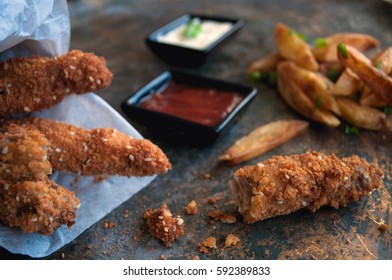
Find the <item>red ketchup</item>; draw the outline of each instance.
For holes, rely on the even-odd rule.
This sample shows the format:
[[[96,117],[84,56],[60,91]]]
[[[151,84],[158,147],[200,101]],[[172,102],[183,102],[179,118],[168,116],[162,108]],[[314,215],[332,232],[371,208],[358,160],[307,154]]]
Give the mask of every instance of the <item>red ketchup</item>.
[[[225,91],[212,88],[199,87],[175,82],[171,82],[162,92],[153,94],[152,97],[144,101],[140,105],[140,107],[151,110],[171,115],[208,126],[215,126],[221,123],[233,110],[242,100],[243,98],[239,93],[231,91]]]

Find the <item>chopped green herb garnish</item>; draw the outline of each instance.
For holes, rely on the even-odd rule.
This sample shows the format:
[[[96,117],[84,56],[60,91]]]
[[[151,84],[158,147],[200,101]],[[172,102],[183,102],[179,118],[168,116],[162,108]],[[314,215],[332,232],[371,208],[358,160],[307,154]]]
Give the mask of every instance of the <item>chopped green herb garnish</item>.
[[[380,70],[381,70],[381,61],[377,61],[376,64],[376,68]]]
[[[331,68],[326,74],[329,79],[334,82],[336,82],[338,79],[340,75],[339,71],[337,69],[333,68]]]
[[[295,35],[297,36],[304,41],[307,42],[307,36],[302,33],[296,31],[292,29],[289,30],[289,35]]]
[[[189,39],[192,38],[196,37],[202,30],[201,21],[199,18],[194,18],[188,22],[185,26],[184,31],[184,37]]]
[[[268,83],[272,86],[276,86],[277,84],[277,75],[276,71],[272,70],[268,72]]]
[[[252,81],[257,81],[262,80],[263,76],[265,76],[265,74],[260,71],[255,71],[253,72],[252,72],[248,74],[248,78]]]
[[[316,38],[314,43],[317,49],[318,48],[322,48],[327,46],[327,39],[325,38]]]
[[[387,105],[385,106],[384,107],[384,113],[387,114],[392,114],[392,107],[391,107]]]
[[[359,129],[357,127],[353,126],[346,125],[345,128],[344,132],[345,132],[346,135],[351,136],[355,136],[359,135]]]
[[[322,103],[322,97],[318,96],[316,99],[315,103],[315,107],[318,108],[320,108]]]
[[[344,58],[348,58],[348,55],[346,47],[343,43],[340,42],[337,47],[338,47],[338,49],[341,54]]]

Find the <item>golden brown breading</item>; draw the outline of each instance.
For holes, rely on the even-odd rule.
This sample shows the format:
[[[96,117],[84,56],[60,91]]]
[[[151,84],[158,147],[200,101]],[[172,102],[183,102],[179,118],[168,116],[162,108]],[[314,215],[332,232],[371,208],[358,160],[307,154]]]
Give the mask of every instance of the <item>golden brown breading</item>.
[[[142,139],[137,139],[113,129],[105,128],[99,128],[90,130],[86,130],[76,126],[46,119],[32,118],[24,119],[0,119],[0,129],[9,123],[16,123],[27,128],[36,128],[47,138],[52,145],[53,152],[49,155],[49,160],[55,170],[71,172],[86,176],[95,175],[106,175],[145,176],[161,173],[165,173],[172,167],[166,156],[161,149],[148,140]]]
[[[161,240],[165,243],[166,247],[170,247],[172,242],[177,239],[184,234],[184,221],[180,217],[172,218],[172,214],[164,203],[160,208],[156,209],[147,209],[144,214],[144,217],[147,221],[149,228],[150,234],[157,238]]]
[[[76,210],[79,206],[80,202],[73,192],[66,189],[47,179],[46,181],[24,181],[13,183],[8,183],[0,179],[0,221],[12,227],[20,227],[23,231],[28,233],[37,232],[44,235],[52,234],[58,228],[65,223],[69,228],[75,223],[74,220],[76,216]]]
[[[345,207],[349,202],[357,200],[383,185],[383,172],[378,167],[355,155],[341,160],[334,155],[329,156],[315,152],[300,155],[284,156],[276,156],[254,166],[243,167],[234,173],[234,179],[229,183],[236,203],[240,212],[248,223],[251,223],[279,215],[288,214],[302,208],[306,208],[313,212],[325,205],[331,206],[337,209],[341,206]]]
[[[51,150],[49,141],[37,130],[28,130],[11,123],[11,125],[7,128],[6,133],[0,133],[0,178],[4,180],[13,182],[25,179],[31,178],[35,180],[42,180],[52,173],[52,167],[48,160],[48,152]]]
[[[64,55],[53,58],[35,56],[27,58],[13,58],[0,64],[0,116],[2,116],[18,113],[23,113],[43,110],[61,102],[65,96],[75,93],[80,94],[105,88],[112,82],[112,73],[106,68],[104,57],[98,57],[91,53],[85,53],[78,50],[74,50]]]
[[[0,133],[0,221],[12,227],[19,227],[26,232],[38,232],[45,235],[50,234],[64,223],[70,227],[74,222],[75,212],[80,202],[75,196],[73,192],[66,189],[49,180],[48,175],[52,173],[52,167],[50,163],[48,154],[51,150],[49,141],[36,129],[28,129],[20,127],[14,124],[10,124],[6,129],[5,133]]]

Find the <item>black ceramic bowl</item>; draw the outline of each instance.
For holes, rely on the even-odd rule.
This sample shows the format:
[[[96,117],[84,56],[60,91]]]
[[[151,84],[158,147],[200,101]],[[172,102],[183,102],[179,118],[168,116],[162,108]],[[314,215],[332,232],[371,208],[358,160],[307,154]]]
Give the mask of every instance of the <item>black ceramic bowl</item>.
[[[255,88],[196,75],[178,71],[166,71],[144,86],[134,93],[134,95],[127,99],[122,104],[122,109],[127,116],[131,119],[154,130],[160,137],[168,139],[177,140],[191,144],[202,145],[215,142],[220,134],[240,111],[250,102],[257,92]],[[154,93],[162,91],[171,81],[192,86],[202,87],[235,92],[239,94],[242,98],[236,107],[216,126],[209,126],[198,123],[167,114],[158,112],[152,110],[141,108],[140,104]]]
[[[174,66],[194,68],[201,66],[206,60],[208,55],[219,47],[225,41],[230,37],[244,25],[244,21],[237,19],[233,19],[215,16],[209,16],[193,14],[186,14],[155,31],[146,38],[146,43],[151,50],[164,61]],[[218,22],[227,22],[232,24],[231,28],[216,40],[205,48],[200,50],[161,42],[159,41],[159,37],[182,25],[186,24],[194,18],[198,18],[202,21],[207,20]]]

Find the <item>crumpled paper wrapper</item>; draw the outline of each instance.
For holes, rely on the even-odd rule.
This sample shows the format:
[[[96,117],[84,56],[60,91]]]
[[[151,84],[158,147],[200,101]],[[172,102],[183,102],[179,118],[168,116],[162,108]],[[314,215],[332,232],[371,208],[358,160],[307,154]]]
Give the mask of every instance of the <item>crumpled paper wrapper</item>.
[[[81,202],[81,206],[77,211],[76,221],[71,230],[64,226],[60,227],[53,235],[45,236],[36,233],[30,234],[24,233],[18,228],[10,228],[0,222],[0,246],[13,253],[28,255],[35,258],[46,257],[74,239],[87,229],[152,181],[156,176],[144,177],[135,177],[131,178],[118,176],[111,177],[99,183],[95,183],[93,177],[85,177],[56,171],[51,177],[53,181],[74,191]],[[69,21],[68,12],[65,0],[36,1],[4,0],[0,4],[0,50],[6,52],[0,53],[0,61],[19,54],[32,53],[55,55],[64,53],[68,50],[69,36]],[[67,97],[59,104],[47,110],[35,114],[33,116],[62,121],[88,129],[99,127],[111,127],[136,138],[142,138],[140,134],[117,112],[98,96],[92,93],[81,95],[74,95]],[[69,185],[74,181],[75,177],[79,177],[74,189]],[[25,16],[20,16],[16,14],[21,13]]]

